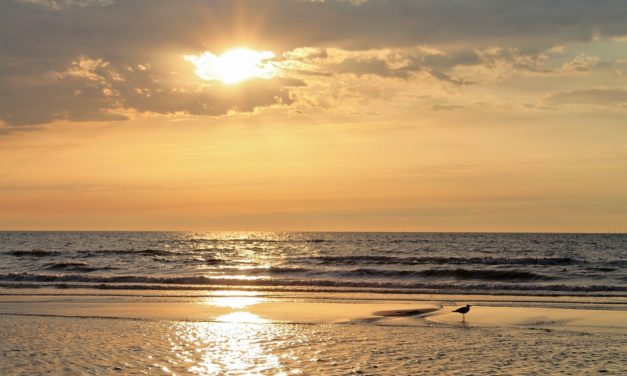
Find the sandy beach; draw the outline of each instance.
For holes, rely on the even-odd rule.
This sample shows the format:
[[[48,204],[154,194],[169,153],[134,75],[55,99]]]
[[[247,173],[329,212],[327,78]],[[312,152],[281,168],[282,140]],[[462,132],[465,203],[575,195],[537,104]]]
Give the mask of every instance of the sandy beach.
[[[7,375],[40,374],[167,374],[187,375],[288,374],[370,375],[461,374],[623,374],[627,369],[624,360],[627,353],[627,315],[624,304],[617,304],[610,310],[589,305],[584,309],[574,309],[576,303],[565,303],[569,308],[555,308],[548,303],[529,304],[493,301],[474,306],[463,322],[462,316],[450,311],[465,302],[439,302],[412,296],[404,300],[378,300],[378,296],[338,299],[322,299],[318,296],[273,296],[241,291],[224,291],[208,296],[116,296],[45,294],[33,295],[19,294],[7,290],[0,297],[0,373]]]

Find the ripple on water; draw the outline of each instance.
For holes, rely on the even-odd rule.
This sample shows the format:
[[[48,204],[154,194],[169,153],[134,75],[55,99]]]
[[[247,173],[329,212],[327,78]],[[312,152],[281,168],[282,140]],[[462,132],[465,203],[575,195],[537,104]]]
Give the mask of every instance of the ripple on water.
[[[624,363],[616,360],[624,358],[624,335],[608,333],[547,332],[527,329],[435,327],[409,327],[362,325],[313,325],[236,322],[178,322],[0,316],[0,374],[13,374],[18,371],[27,374],[40,374],[45,372],[79,374],[91,373],[102,374],[117,372],[128,373],[213,375],[228,374],[289,374],[298,372],[305,374],[447,374],[453,373],[498,374],[561,374],[624,373],[627,369]]]

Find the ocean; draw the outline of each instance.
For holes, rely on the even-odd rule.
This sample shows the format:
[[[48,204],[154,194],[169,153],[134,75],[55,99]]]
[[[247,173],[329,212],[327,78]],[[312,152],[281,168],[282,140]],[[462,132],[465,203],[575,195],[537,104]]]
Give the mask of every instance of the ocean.
[[[0,232],[0,288],[83,288],[117,290],[207,290],[241,288],[270,291],[315,291],[386,293],[400,294],[411,293],[574,296],[627,296],[627,236],[622,234],[425,233],[288,233],[254,232]]]

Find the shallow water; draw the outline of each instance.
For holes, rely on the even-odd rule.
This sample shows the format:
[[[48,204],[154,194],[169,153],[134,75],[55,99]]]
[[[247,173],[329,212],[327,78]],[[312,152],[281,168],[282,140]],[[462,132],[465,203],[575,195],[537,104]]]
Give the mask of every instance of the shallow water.
[[[418,327],[352,324],[312,325],[272,323],[152,321],[40,317],[0,316],[0,375],[31,374],[132,374],[227,375],[231,374],[380,375],[490,374],[495,375],[524,374],[529,375],[564,374],[582,375],[602,373],[622,375],[627,371],[624,361],[627,342],[624,334],[600,333],[587,333],[510,328],[470,328],[433,325]]]
[[[0,287],[73,287],[82,286],[101,289],[200,289],[221,286],[254,286],[258,288],[315,290],[327,289],[341,290],[428,293],[529,294],[627,296],[627,236],[616,234],[481,234],[459,233],[248,233],[124,232],[0,232]]]

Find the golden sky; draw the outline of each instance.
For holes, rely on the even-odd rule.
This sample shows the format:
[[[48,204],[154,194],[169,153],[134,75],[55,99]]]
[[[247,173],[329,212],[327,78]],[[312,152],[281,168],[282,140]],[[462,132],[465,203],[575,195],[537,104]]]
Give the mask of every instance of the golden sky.
[[[0,3],[0,229],[131,230],[490,231],[600,231],[627,226],[627,3],[623,1],[353,0],[187,0],[8,0]]]

